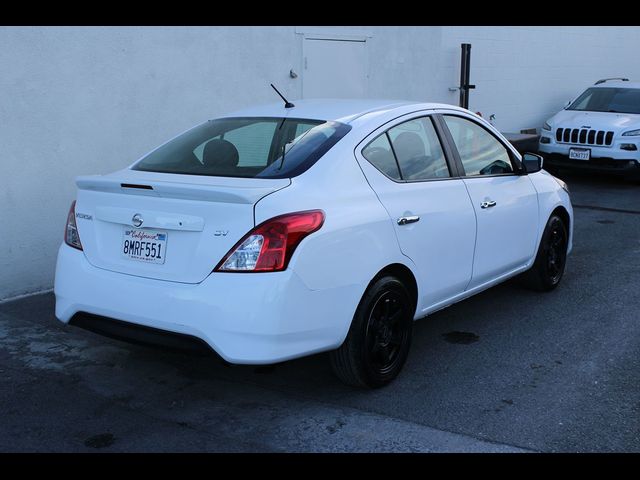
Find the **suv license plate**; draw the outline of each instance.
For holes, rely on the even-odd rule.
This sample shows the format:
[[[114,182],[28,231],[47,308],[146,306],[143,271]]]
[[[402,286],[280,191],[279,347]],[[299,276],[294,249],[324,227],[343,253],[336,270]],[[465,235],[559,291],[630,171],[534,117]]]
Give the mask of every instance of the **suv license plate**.
[[[569,157],[570,159],[579,160],[590,160],[590,153],[591,153],[590,149],[585,149],[571,148],[569,151]]]

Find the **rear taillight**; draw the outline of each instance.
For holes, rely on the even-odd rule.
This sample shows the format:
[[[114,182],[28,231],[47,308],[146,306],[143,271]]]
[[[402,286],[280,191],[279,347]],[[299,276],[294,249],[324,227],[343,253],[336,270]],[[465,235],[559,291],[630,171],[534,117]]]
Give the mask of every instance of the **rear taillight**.
[[[65,231],[65,235],[64,239],[66,244],[76,249],[83,250],[75,219],[75,207],[76,203],[75,199],[72,203],[68,214]]]
[[[248,233],[236,244],[216,267],[213,271],[230,272],[273,272],[285,270],[296,248],[305,237],[321,228],[324,221],[324,213],[319,210],[314,210],[287,214],[272,218],[257,226]]]

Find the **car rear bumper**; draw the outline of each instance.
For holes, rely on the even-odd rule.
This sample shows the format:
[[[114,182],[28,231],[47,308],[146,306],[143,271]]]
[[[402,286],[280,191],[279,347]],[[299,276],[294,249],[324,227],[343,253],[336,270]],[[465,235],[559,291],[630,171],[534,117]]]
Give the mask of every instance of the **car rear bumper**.
[[[69,324],[112,338],[138,344],[149,345],[177,350],[190,351],[205,353],[215,352],[202,339],[189,335],[159,329],[83,312],[78,312],[70,319]]]
[[[274,363],[338,347],[344,340],[361,294],[359,286],[320,290],[310,290],[291,269],[283,272],[252,274],[213,273],[199,284],[187,284],[150,279],[114,272],[94,267],[86,260],[84,253],[63,244],[59,249],[54,290],[56,298],[56,317],[64,323],[79,323],[77,319],[83,319],[80,326],[109,336],[136,340],[130,327],[143,326],[142,332],[151,335],[136,339],[144,343],[163,343],[160,334],[164,332],[184,339],[200,339],[224,359],[232,363],[259,364]],[[99,318],[92,323],[92,315],[126,323],[104,331],[103,323]]]

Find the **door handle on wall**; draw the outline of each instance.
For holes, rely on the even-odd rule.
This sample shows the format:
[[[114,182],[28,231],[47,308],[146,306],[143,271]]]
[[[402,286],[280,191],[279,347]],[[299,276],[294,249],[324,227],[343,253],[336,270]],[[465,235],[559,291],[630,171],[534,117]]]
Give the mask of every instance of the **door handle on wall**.
[[[484,209],[494,207],[496,204],[496,202],[491,200],[487,201],[483,201],[481,204],[481,208]]]
[[[398,226],[399,225],[404,225],[417,222],[420,220],[420,216],[407,216],[405,217],[401,217],[397,219]]]

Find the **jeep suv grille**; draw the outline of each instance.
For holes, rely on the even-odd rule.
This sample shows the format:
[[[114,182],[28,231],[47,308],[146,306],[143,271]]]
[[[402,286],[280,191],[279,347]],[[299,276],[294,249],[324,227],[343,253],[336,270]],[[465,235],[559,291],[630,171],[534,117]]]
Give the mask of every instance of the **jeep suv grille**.
[[[556,141],[560,143],[566,143],[605,146],[611,146],[613,140],[614,132],[612,131],[608,131],[585,129],[558,128],[556,131]]]

